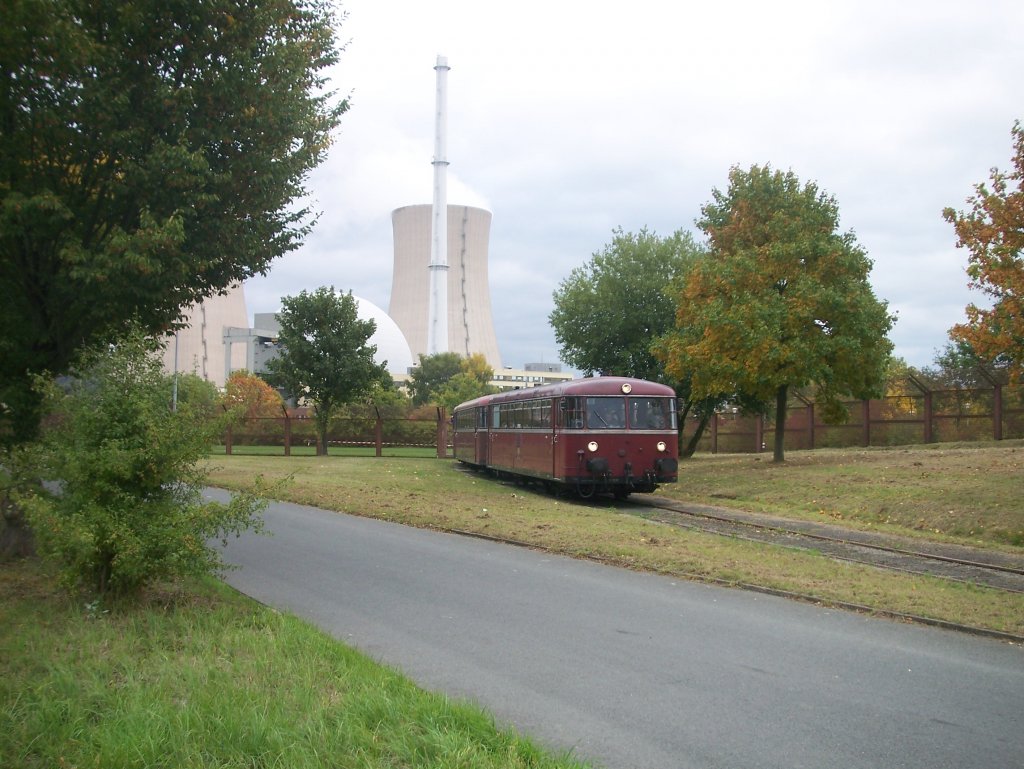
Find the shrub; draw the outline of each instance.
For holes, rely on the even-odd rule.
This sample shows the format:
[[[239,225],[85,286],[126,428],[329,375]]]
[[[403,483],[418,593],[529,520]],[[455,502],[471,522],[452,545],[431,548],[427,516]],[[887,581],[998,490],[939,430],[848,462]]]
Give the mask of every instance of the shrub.
[[[86,354],[62,381],[39,381],[48,415],[38,449],[38,467],[42,475],[59,483],[57,494],[35,493],[22,500],[37,536],[40,552],[58,560],[65,582],[82,584],[99,592],[132,593],[155,579],[215,572],[224,566],[220,552],[209,540],[263,526],[259,515],[266,503],[257,497],[260,484],[226,504],[202,502],[201,494],[207,476],[198,467],[219,427],[202,408],[180,401],[176,412],[169,407],[167,381],[153,352],[153,344],[134,331],[116,345]]]

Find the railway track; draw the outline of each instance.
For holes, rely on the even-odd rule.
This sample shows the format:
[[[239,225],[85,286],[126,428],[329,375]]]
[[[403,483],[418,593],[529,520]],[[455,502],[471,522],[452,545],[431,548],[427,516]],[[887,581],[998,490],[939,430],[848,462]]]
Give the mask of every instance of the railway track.
[[[675,501],[662,497],[645,495],[617,505],[623,512],[670,525],[744,539],[815,551],[833,558],[894,570],[934,576],[1012,592],[1024,592],[1024,557],[970,547],[912,540],[873,532],[862,532],[819,523],[794,520]]]

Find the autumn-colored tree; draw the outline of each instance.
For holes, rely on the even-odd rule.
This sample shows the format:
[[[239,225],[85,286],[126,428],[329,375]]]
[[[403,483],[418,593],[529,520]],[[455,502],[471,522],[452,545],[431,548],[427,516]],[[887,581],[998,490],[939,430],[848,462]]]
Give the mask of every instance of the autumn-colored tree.
[[[270,417],[278,417],[282,415],[283,400],[280,394],[263,379],[244,370],[238,370],[231,373],[225,387],[224,405],[230,410],[238,412],[243,418]]]
[[[697,224],[709,237],[710,253],[689,269],[677,293],[676,327],[654,348],[671,375],[691,375],[694,398],[734,391],[765,408],[775,400],[775,462],[784,461],[783,431],[790,389],[814,385],[826,419],[836,420],[842,415],[841,395],[865,398],[880,395],[892,346],[886,336],[894,320],[867,282],[871,263],[851,232],[839,233],[837,203],[811,183],[801,185],[795,174],[754,166],[748,171],[732,168],[726,193],[715,189]]]
[[[962,213],[946,207],[943,217],[954,226],[958,239],[957,245],[970,251],[967,270],[971,287],[982,291],[994,301],[991,309],[980,308],[972,303],[966,308],[967,322],[953,327],[949,333],[952,339],[968,343],[982,360],[1004,364],[1013,383],[1020,383],[1024,377],[1024,128],[1018,120],[1012,130],[1014,150],[1013,170],[1007,174],[993,168],[990,175],[991,189],[982,182],[975,186],[975,194],[967,200],[971,210]]]

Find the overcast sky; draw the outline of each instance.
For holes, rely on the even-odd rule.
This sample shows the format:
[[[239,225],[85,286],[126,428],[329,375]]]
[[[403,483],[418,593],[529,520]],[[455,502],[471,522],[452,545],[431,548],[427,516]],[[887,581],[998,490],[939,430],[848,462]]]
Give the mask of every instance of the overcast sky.
[[[967,287],[966,256],[940,212],[947,205],[963,210],[975,184],[986,180],[992,166],[1010,170],[1012,123],[1024,117],[1024,3],[998,0],[840,0],[804,2],[534,1],[491,3],[474,0],[345,0],[338,35],[346,47],[332,75],[332,86],[352,101],[327,160],[308,180],[313,205],[323,216],[302,248],[278,260],[269,274],[245,284],[249,313],[278,311],[281,298],[329,284],[388,308],[393,252],[390,212],[399,206],[431,202],[436,57],[448,58],[448,201],[492,210],[489,269],[494,320],[504,366],[559,359],[549,320],[553,292],[563,278],[611,241],[613,228],[669,235],[679,228],[692,230],[713,189],[726,190],[729,167],[767,164],[815,184],[838,201],[842,230],[852,230],[874,263],[871,286],[899,317],[891,334],[896,353],[917,367],[930,364],[969,301],[984,301]]]

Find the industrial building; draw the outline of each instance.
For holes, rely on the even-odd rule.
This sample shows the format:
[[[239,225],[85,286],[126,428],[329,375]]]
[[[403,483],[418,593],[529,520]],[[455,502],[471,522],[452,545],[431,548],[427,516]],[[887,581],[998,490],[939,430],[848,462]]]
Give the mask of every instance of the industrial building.
[[[450,351],[465,357],[481,353],[495,372],[493,384],[504,390],[572,379],[572,374],[563,374],[557,364],[530,364],[518,370],[503,367],[493,323],[488,273],[491,212],[480,208],[447,204],[446,179],[446,94],[447,60],[439,55],[436,66],[437,86],[433,204],[409,205],[392,211],[393,243],[392,289],[387,313],[369,301],[357,298],[360,318],[376,320],[377,331],[369,341],[377,347],[377,363],[386,361],[388,370],[397,381],[406,380],[421,356]],[[274,313],[257,313],[250,329],[242,286],[235,286],[225,297],[213,297],[188,311],[186,327],[178,333],[164,355],[166,371],[193,372],[223,388],[231,371],[243,368],[256,373],[264,372],[267,361],[277,355],[277,335],[279,327]]]
[[[497,372],[502,366],[493,322],[488,277],[488,255],[491,212],[475,207],[447,205],[447,350],[464,356],[480,352]],[[424,204],[397,208],[392,214],[394,253],[391,296],[388,313],[403,332],[415,361],[428,353],[429,284],[427,278],[431,255],[432,206]]]

